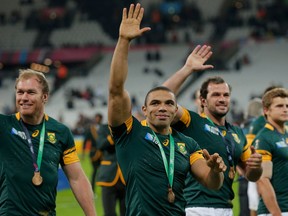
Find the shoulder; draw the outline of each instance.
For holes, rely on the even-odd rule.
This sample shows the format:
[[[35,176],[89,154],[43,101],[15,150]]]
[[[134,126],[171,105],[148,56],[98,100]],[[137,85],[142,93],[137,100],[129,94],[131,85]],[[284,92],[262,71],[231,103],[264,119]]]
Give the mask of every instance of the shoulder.
[[[55,130],[64,131],[62,130],[66,131],[70,131],[70,129],[64,124],[49,116],[47,116],[46,119],[46,124],[47,126],[45,127],[51,128]]]
[[[186,135],[181,132],[177,131],[178,130],[173,129],[173,133],[172,131],[173,138],[177,140],[177,141],[193,144],[197,144],[197,142],[191,137]]]

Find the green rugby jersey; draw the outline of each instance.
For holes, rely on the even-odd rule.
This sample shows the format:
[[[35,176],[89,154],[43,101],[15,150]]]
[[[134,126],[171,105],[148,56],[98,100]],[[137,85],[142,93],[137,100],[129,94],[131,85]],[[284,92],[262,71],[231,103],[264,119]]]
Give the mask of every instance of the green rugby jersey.
[[[0,135],[1,139],[0,144],[0,215],[14,216],[25,215],[55,215],[55,205],[56,191],[58,179],[58,170],[59,164],[64,165],[79,161],[76,151],[72,134],[68,128],[45,114],[45,126],[46,126],[42,161],[40,171],[43,178],[43,183],[39,186],[33,185],[32,180],[34,170],[32,156],[25,134],[20,121],[20,113],[9,115],[0,115]],[[40,134],[43,123],[39,125],[29,125],[25,124],[28,130],[33,143],[36,160],[38,154]]]
[[[147,126],[145,121],[141,123],[135,118],[131,116],[124,124],[116,128],[111,128],[116,147],[116,151],[118,162],[121,168],[126,184],[126,215],[130,216],[141,215],[157,216],[162,215],[170,216],[181,215],[185,215],[185,200],[183,195],[183,191],[185,184],[185,180],[187,173],[191,170],[190,165],[203,156],[201,149],[193,139],[173,130],[172,135],[174,139],[175,147],[175,160],[173,188],[175,195],[175,203],[168,203],[168,179],[166,174],[159,147],[155,142],[155,138],[151,129]],[[157,134],[159,140],[162,144],[167,160],[169,160],[170,150],[169,135],[163,135]]]
[[[202,207],[225,208],[232,208],[232,201],[234,197],[234,193],[232,188],[233,180],[228,177],[229,169],[230,168],[225,144],[223,139],[225,139],[228,133],[227,126],[229,129],[231,136],[228,146],[233,157],[234,169],[238,162],[240,160],[244,161],[248,159],[250,155],[250,150],[246,144],[246,138],[241,128],[226,123],[226,126],[217,126],[209,120],[207,118],[204,114],[200,115],[192,111],[184,109],[184,113],[179,122],[172,126],[186,135],[193,138],[199,145],[203,149],[207,149],[210,154],[218,153],[222,158],[227,168],[226,172],[224,174],[224,179],[223,186],[218,190],[212,190],[208,189],[199,183],[190,175],[187,176],[186,183],[186,187],[184,191],[187,203],[186,207]],[[219,134],[220,131],[222,135]]]
[[[253,121],[251,123],[249,127],[248,131],[246,135],[247,141],[247,143],[251,144],[254,139],[259,131],[263,128],[266,123],[266,119],[265,119],[264,115],[262,115],[260,116]]]
[[[280,134],[271,124],[267,123],[263,129],[259,132],[253,142],[257,152],[261,154],[263,161],[272,161],[273,167],[272,177],[270,180],[275,192],[277,201],[280,208],[282,212],[288,212],[288,171],[287,173],[288,167],[288,132],[287,128],[285,134]],[[261,197],[258,208],[258,214],[264,214],[269,213]]]

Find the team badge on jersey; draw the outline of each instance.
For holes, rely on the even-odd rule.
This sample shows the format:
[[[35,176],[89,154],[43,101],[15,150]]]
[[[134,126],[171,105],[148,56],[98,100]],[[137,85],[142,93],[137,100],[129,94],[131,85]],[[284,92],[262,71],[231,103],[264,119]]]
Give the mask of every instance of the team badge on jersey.
[[[188,154],[187,153],[186,147],[185,143],[177,143],[178,148],[180,152],[184,155]]]
[[[236,133],[232,133],[233,139],[234,137],[235,142],[239,144],[240,142],[240,140],[237,134]]]
[[[48,138],[49,139],[47,139],[50,143],[55,144],[56,140],[57,142],[55,135],[55,133],[50,133],[48,132],[47,134]]]

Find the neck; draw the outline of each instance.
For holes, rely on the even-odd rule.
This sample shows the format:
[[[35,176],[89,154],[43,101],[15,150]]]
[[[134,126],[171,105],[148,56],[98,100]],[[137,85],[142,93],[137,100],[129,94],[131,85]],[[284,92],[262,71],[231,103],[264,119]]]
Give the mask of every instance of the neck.
[[[169,135],[170,133],[170,126],[166,127],[155,127],[154,125],[150,124],[149,125],[147,121],[148,126],[156,133],[158,133],[162,135]]]
[[[221,126],[225,126],[225,116],[221,117],[216,116],[212,115],[208,112],[205,112],[205,115],[210,119],[211,119],[212,122],[217,125]]]
[[[267,121],[268,119],[268,121],[279,133],[284,134],[285,132],[285,122],[280,122],[272,121],[274,120],[268,118]]]
[[[44,114],[38,116],[34,115],[30,116],[25,116],[21,115],[21,120],[22,118],[23,122],[31,125],[36,125],[40,124],[43,120]]]

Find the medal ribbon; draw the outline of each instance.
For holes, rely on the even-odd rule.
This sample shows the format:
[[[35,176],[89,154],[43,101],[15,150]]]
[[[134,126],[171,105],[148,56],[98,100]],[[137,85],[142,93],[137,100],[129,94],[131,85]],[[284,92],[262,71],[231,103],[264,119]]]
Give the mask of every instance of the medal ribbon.
[[[233,140],[232,138],[231,140],[231,136],[230,133],[231,133],[229,129],[230,126],[229,125],[225,123],[225,127],[227,128],[227,134],[229,134],[229,138],[228,135],[226,140],[225,138],[220,131],[219,127],[216,125],[215,124],[209,117],[206,117],[213,126],[217,127],[219,135],[220,135],[225,145],[226,151],[228,156],[229,166],[233,168],[234,170],[233,152],[234,154],[235,148],[235,144]],[[231,150],[230,152],[229,143],[231,143]],[[231,152],[232,150],[232,154]]]
[[[40,172],[40,169],[42,160],[44,144],[45,132],[45,120],[44,118],[42,128],[40,134],[40,142],[38,151],[37,162],[36,162],[34,149],[33,146],[32,140],[29,133],[27,128],[24,124],[22,120],[20,122],[26,136],[28,143],[32,158],[33,162],[33,167],[34,165],[35,172]]]
[[[173,185],[174,171],[174,161],[175,149],[174,140],[171,134],[169,134],[170,151],[169,168],[168,166],[168,162],[165,154],[161,143],[159,140],[159,139],[153,130],[151,131],[153,132],[155,139],[156,137],[158,147],[159,147],[161,154],[165,169],[167,177],[168,177],[169,185],[169,186],[171,189]]]

